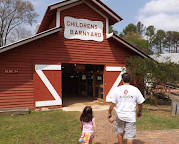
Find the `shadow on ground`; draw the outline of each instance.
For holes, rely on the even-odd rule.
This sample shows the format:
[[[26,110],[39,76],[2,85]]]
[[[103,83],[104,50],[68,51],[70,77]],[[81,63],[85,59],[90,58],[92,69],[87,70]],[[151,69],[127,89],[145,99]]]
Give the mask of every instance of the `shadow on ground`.
[[[144,144],[146,143],[138,139],[135,139],[134,142],[134,144]],[[103,144],[100,142],[95,142],[95,144]],[[127,144],[127,142],[128,141],[124,140],[124,144]],[[113,144],[120,144],[117,142],[115,143]]]

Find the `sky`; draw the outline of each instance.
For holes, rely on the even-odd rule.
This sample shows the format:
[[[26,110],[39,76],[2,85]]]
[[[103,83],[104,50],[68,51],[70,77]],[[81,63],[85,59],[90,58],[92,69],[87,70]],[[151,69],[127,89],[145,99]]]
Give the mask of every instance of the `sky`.
[[[131,23],[135,24],[139,21],[143,23],[145,26],[154,25],[156,29],[161,29],[167,31],[179,31],[179,0],[100,0],[115,12],[121,17],[124,19],[120,22],[119,22],[113,26],[115,30],[116,30],[120,33],[127,25]],[[39,15],[37,22],[38,23],[33,25],[33,30],[38,25],[36,24],[40,24],[43,17],[48,6],[57,2],[61,1],[63,0],[28,0],[31,1],[34,6],[35,10]]]

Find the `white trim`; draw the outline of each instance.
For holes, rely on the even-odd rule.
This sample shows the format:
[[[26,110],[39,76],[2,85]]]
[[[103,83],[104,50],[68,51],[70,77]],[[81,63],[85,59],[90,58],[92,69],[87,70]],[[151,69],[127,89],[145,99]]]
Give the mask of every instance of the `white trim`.
[[[62,105],[62,100],[52,85],[48,79],[45,75],[42,70],[61,70],[61,65],[35,65],[35,71],[36,71],[38,75],[41,79],[54,98],[56,100],[42,101],[36,101],[35,103],[36,107],[48,106],[61,105]]]
[[[116,35],[111,36],[118,41],[131,49],[136,52],[140,55],[144,57],[145,58],[149,58],[143,54],[128,44],[115,36]]]
[[[61,70],[61,65],[35,65],[35,70]]]
[[[62,2],[58,4],[59,3],[51,5],[50,6],[50,10],[52,10],[63,6],[68,5],[75,2],[80,1],[78,0],[69,0],[71,1],[63,2]]]
[[[81,0],[71,0],[69,1],[61,1],[63,2],[53,4],[49,6],[50,8],[50,10],[56,9],[57,8],[62,7],[66,5],[70,5],[72,3],[80,1]],[[102,5],[95,0],[91,0],[105,11],[108,13],[114,18],[118,21],[121,21],[121,19],[116,16],[110,11]],[[82,0],[82,2],[86,2],[83,0]]]
[[[59,27],[55,28],[54,28],[40,33],[36,35],[26,39],[21,40],[17,42],[4,46],[0,48],[0,53],[1,53],[14,48],[25,44],[41,38],[49,35],[60,31],[62,29]]]
[[[111,66],[107,66],[106,69],[106,71],[121,71],[125,70],[125,67],[119,67]]]
[[[106,18],[106,36],[108,36],[109,32],[109,20],[110,19]]]
[[[36,103],[36,107],[40,107],[49,106],[58,106],[59,105],[60,106],[61,105],[59,101],[37,101]]]
[[[83,2],[86,4],[95,11],[103,17],[105,18],[109,18],[105,15],[100,11],[93,6],[89,3],[86,1]]]
[[[122,79],[121,77],[122,75],[125,71],[122,70],[125,70],[125,67],[117,67],[113,66],[115,67],[110,66],[109,68],[107,65],[106,70],[107,71],[117,71],[121,72],[113,85],[106,97],[106,102],[111,102],[111,95],[113,91],[117,86],[118,88],[118,86]]]
[[[60,11],[71,8],[72,7],[76,6],[83,3],[83,1],[79,1],[79,2],[74,3],[70,5],[67,5],[63,7],[59,8]]]
[[[109,34],[107,34],[107,39],[111,38],[113,36],[113,32]]]
[[[58,8],[56,15],[56,27],[60,27],[61,22],[60,21],[60,10]]]
[[[108,13],[118,21],[122,21],[120,19],[107,9],[95,0],[91,0],[95,3],[105,11]]]

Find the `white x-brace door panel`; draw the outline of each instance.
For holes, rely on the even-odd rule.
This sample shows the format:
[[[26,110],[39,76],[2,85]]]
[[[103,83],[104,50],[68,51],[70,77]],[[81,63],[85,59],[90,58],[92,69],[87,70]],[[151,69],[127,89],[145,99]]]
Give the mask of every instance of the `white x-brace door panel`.
[[[35,70],[38,75],[47,88],[50,92],[54,98],[56,100],[40,101],[36,101],[35,103],[36,107],[51,106],[62,105],[62,100],[59,95],[54,88],[48,79],[43,72],[43,70],[60,70],[61,72],[61,65],[35,65]]]
[[[125,67],[121,67],[111,66],[107,66],[106,69],[107,72],[115,72],[119,71],[120,73],[113,85],[108,93],[106,97],[106,102],[111,102],[111,94],[116,87],[118,87],[118,86],[122,79],[121,75],[122,77],[122,75],[125,71]]]

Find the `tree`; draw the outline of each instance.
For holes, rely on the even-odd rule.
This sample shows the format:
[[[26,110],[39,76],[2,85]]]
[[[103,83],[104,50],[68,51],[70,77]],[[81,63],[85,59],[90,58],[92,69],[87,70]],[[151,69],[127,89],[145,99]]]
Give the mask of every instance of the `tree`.
[[[129,33],[133,33],[131,32],[137,33],[137,27],[133,24],[132,23],[130,24],[123,29],[122,35],[127,35]]]
[[[109,33],[119,34],[118,33],[118,31],[113,29],[113,26],[110,26],[109,29]]]
[[[36,22],[37,14],[34,10],[33,6],[30,1],[16,0],[1,0],[0,3],[0,46],[6,45],[7,41],[7,38],[9,34],[10,34],[13,29],[22,24],[28,24],[32,25],[32,23]]]
[[[33,35],[31,31],[26,28],[22,26],[17,26],[19,27],[14,28],[11,33],[10,33],[8,37],[8,41],[9,43],[13,43],[22,39],[24,39],[32,36]]]
[[[145,30],[145,26],[139,21],[136,26],[137,30],[137,31],[140,35],[142,37]]]
[[[147,37],[148,42],[151,46],[155,35],[155,27],[151,25],[146,28],[145,36],[147,36]]]
[[[172,42],[173,32],[171,31],[167,31],[166,33],[166,37],[164,38],[166,38],[164,42],[164,44],[165,50],[169,52],[170,54],[172,51]]]
[[[148,42],[147,40],[142,37],[144,36],[142,36],[145,30],[145,29],[144,25],[140,22],[138,22],[136,26],[134,24],[130,24],[124,28],[122,33],[120,35],[121,37],[130,43],[138,48],[145,53],[149,55],[152,54],[153,54],[152,47],[150,47],[148,46]]]
[[[131,32],[127,34],[128,35],[123,36],[123,40],[124,39],[130,43],[135,46],[139,49],[145,53],[149,55],[153,54],[152,50],[149,48],[148,49],[148,44],[147,40],[143,39],[139,33]]]
[[[173,52],[178,53],[179,51],[178,52],[179,42],[179,32],[174,31],[172,35],[172,42]]]
[[[161,30],[157,30],[157,34],[156,32],[153,42],[153,45],[156,49],[157,50],[157,54],[162,54],[163,52],[164,45],[165,39],[165,35],[166,37],[165,31]]]
[[[158,63],[158,62],[154,60],[149,58],[145,58],[145,59],[138,56],[135,56],[128,59],[127,71],[128,70],[129,70],[132,77],[137,80],[145,80],[146,83],[151,83],[152,81],[152,88],[154,88],[158,85],[164,85],[168,83],[176,83],[178,78],[179,66],[179,64],[176,64],[168,60],[166,62],[162,63]]]
[[[139,22],[135,25],[131,23],[124,28],[123,31],[124,32],[121,32],[119,36],[121,37],[144,52],[145,53],[149,55],[154,54],[161,54],[166,52],[173,53],[178,53],[179,51],[178,49],[179,45],[179,32],[174,31],[170,31],[166,32],[163,30],[156,30],[156,28],[152,25],[146,27],[140,22]]]

